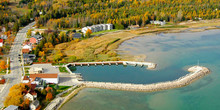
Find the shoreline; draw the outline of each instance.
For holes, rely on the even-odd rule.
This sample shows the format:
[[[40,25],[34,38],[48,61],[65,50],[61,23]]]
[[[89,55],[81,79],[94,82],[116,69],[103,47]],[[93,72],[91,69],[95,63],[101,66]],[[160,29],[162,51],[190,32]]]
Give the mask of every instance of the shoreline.
[[[177,28],[171,29],[173,28],[165,30],[161,30],[150,32],[139,33],[138,35],[135,35],[129,38],[122,40],[120,40],[116,47],[117,48],[112,49],[112,50],[117,52],[118,54],[118,50],[116,50],[122,43],[128,40],[138,37],[146,36],[151,35],[155,35],[163,33],[165,34],[174,33],[193,32],[191,33],[202,32],[209,30],[220,30],[220,28],[217,26],[201,26],[203,27],[185,28]],[[124,54],[120,54],[117,56],[121,56],[119,57],[123,59],[118,61],[120,61],[129,59],[133,59],[130,61],[137,61],[135,57],[140,57],[140,55]],[[145,59],[147,56],[148,55],[144,55]],[[126,51],[120,51],[122,53]]]
[[[118,48],[120,45],[122,43],[127,40],[132,39],[136,37],[139,37],[145,35],[154,35],[160,33],[174,33],[189,32],[202,32],[207,30],[220,29],[220,28],[217,27],[217,26],[214,28],[209,28],[213,26],[209,26],[207,27],[206,28],[199,31],[192,31],[190,30],[192,29],[188,28],[184,29],[174,29],[174,31],[165,31],[167,32],[162,31],[150,33],[141,34],[133,36],[129,38],[123,39],[125,40],[120,41],[120,44],[119,42],[117,46],[115,47],[118,47],[112,50],[114,50]],[[62,108],[62,106],[66,103],[71,99],[75,97],[75,95],[77,95],[79,91],[85,88],[93,88],[95,87],[90,87],[83,85],[80,86],[81,89],[76,92],[74,91],[71,93],[69,94],[75,94],[73,95],[64,101],[63,102],[58,108],[58,110]],[[210,73],[210,71],[207,67],[208,71],[208,72],[204,74],[203,74],[195,79],[193,79],[189,82],[191,83],[187,83],[186,85],[181,85],[181,87],[185,87],[185,86],[189,85],[195,81],[201,78]],[[111,90],[119,90],[117,89],[108,89]],[[139,91],[140,92],[147,92],[145,91]],[[201,26],[200,28],[203,27],[205,26]],[[174,87],[177,88],[181,88],[179,87]],[[103,89],[107,89],[105,88],[100,88]],[[138,91],[134,91],[134,92],[138,92]],[[133,55],[130,56],[134,57]],[[193,28],[192,30],[194,29],[196,28]],[[134,61],[136,60],[131,60]],[[168,89],[163,89],[166,90]],[[200,27],[196,27],[198,28]],[[189,31],[188,29],[189,29],[190,29]],[[171,89],[170,87],[169,89]],[[174,89],[173,87],[172,89]],[[153,92],[152,90],[151,92]]]

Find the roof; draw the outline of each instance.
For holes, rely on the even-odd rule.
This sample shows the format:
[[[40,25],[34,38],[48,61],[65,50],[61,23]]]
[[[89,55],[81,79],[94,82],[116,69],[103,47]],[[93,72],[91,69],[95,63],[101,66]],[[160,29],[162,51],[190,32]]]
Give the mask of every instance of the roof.
[[[80,33],[76,33],[72,35],[74,36],[72,37],[77,38],[81,38],[82,35]]]
[[[23,80],[29,80],[29,77],[28,76],[24,76]]]
[[[29,45],[25,45],[21,48],[26,49],[31,49],[31,46]]]
[[[31,51],[28,49],[22,49],[22,53],[29,53]]]
[[[23,54],[23,58],[27,58],[36,57],[36,55],[32,54]]]
[[[44,78],[58,78],[58,74],[57,73],[53,74],[46,74],[40,73],[42,74],[30,74],[30,78],[37,78],[35,77]]]
[[[43,68],[41,67],[31,67],[29,71],[43,71]]]
[[[39,105],[39,101],[37,100],[34,101],[30,104],[34,104],[33,105],[38,107]]]
[[[43,38],[42,37],[41,35],[35,35],[31,37],[37,39]]]
[[[14,110],[18,109],[18,106],[12,105],[9,106],[3,110]]]
[[[3,39],[0,39],[0,43],[3,43]]]

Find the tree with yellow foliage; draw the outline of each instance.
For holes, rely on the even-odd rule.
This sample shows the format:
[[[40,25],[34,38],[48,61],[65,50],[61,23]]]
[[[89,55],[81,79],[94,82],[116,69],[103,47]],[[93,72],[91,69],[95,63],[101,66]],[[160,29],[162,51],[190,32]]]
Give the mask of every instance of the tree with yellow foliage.
[[[25,85],[21,83],[20,84],[16,84],[10,88],[9,93],[4,102],[4,106],[6,107],[10,105],[14,105],[19,106],[22,104],[24,99],[23,100],[23,96],[22,92],[26,90]]]
[[[45,53],[44,51],[39,51],[39,54],[38,55],[42,57],[43,55],[44,57]]]

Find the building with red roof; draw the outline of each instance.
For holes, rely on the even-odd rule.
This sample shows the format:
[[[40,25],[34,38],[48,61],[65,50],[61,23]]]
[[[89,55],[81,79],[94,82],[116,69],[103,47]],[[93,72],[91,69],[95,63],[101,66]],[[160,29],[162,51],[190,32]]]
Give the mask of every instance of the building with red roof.
[[[51,74],[46,74],[42,73],[40,74],[30,74],[30,76],[26,76],[24,77],[22,82],[25,83],[31,82],[31,84],[35,84],[39,85],[42,84],[43,81],[46,81],[46,83],[58,84],[59,80],[59,77],[57,73],[53,74],[49,73]]]
[[[4,42],[3,39],[0,39],[0,47],[3,47]]]

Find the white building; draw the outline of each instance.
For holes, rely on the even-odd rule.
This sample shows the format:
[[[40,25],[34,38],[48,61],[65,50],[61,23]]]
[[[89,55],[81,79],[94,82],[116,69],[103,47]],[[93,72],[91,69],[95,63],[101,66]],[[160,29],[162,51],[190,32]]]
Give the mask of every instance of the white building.
[[[2,36],[1,34],[1,39],[7,39],[8,37],[8,36],[3,34]]]
[[[158,21],[150,21],[151,24],[163,25],[167,24],[166,23],[165,19],[164,21],[160,21],[156,20]]]
[[[40,104],[38,100],[33,101],[30,105],[29,104],[30,110],[36,110],[38,108],[39,104]]]
[[[92,32],[97,32],[107,30],[112,30],[113,29],[113,25],[111,24],[97,24],[99,25],[95,25],[84,27],[82,29],[82,34],[83,32],[84,36],[89,28]]]
[[[37,94],[33,94],[33,95],[29,93],[27,93],[24,97],[24,99],[29,99],[27,100],[33,101],[37,98]]]
[[[21,48],[24,49],[30,49],[28,50],[32,51],[32,46],[30,45],[25,45]]]
[[[43,73],[43,68],[39,67],[31,67],[29,70],[29,74],[36,74]]]
[[[42,81],[43,80],[47,82],[45,83],[49,83],[58,84],[59,82],[59,78],[58,74],[30,74],[29,78],[30,78],[32,82],[30,83],[39,85]]]

